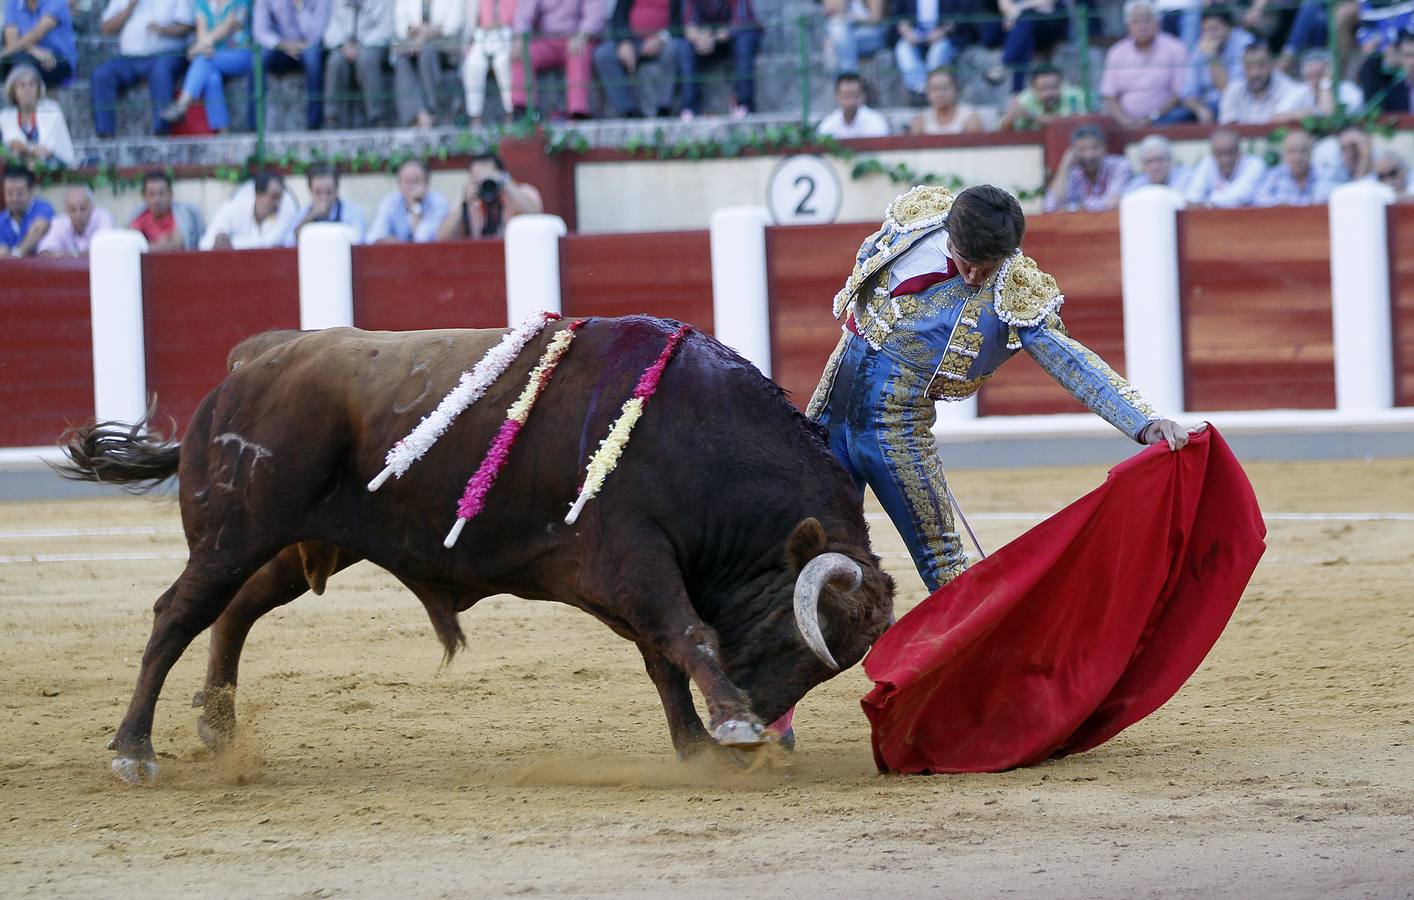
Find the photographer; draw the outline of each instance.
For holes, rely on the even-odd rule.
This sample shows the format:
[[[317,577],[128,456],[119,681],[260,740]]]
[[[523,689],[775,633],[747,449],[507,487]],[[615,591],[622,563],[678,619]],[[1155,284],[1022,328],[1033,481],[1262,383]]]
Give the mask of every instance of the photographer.
[[[469,165],[468,179],[460,204],[443,221],[438,233],[438,240],[498,238],[504,235],[506,221],[517,215],[543,212],[543,203],[539,191],[531,185],[513,180],[498,155],[488,153],[473,157]]]

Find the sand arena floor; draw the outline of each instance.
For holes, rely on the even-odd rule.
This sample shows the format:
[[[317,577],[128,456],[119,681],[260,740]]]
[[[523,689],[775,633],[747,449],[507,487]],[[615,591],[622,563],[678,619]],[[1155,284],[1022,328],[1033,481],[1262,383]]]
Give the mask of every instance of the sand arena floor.
[[[206,637],[199,638],[170,676],[154,729],[163,783],[144,790],[114,784],[104,748],[128,700],[156,598],[180,569],[184,553],[174,501],[132,499],[0,504],[0,896],[815,896],[1414,897],[1414,459],[1367,462],[1258,464],[1248,467],[1270,521],[1270,548],[1222,641],[1185,689],[1159,712],[1095,751],[1009,774],[904,778],[875,775],[859,698],[869,686],[857,667],[812,693],[801,706],[795,757],[746,773],[673,760],[656,695],[632,646],[576,610],[498,596],[462,616],[471,647],[447,670],[419,604],[382,572],[363,564],[259,623],[247,647],[238,702],[244,731],[235,752],[214,758],[197,741],[189,698],[203,679]],[[991,547],[1027,528],[1025,513],[1053,511],[1101,481],[1102,467],[954,472],[954,486]],[[874,541],[902,587],[901,611],[924,594],[892,528],[872,504]],[[1385,519],[1294,518],[1284,513],[1402,513]]]

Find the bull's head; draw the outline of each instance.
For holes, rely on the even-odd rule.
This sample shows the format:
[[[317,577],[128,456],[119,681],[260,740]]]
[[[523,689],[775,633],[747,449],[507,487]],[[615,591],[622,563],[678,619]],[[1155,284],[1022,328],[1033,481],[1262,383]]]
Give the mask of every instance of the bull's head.
[[[796,703],[807,691],[861,660],[872,644],[892,620],[893,582],[867,547],[831,540],[819,521],[811,517],[797,525],[787,541],[782,567],[767,592],[765,617],[751,632],[723,642],[729,676],[749,695],[753,710],[764,722],[772,721]]]

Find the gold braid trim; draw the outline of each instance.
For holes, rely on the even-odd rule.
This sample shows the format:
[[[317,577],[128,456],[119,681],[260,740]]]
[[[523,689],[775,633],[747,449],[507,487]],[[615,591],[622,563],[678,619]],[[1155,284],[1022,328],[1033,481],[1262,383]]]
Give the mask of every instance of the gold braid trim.
[[[1033,259],[1023,255],[1018,254],[1003,262],[994,291],[994,307],[999,318],[1007,324],[1016,327],[1028,327],[1040,324],[1059,309],[1064,299],[1054,278],[1040,270]]]
[[[895,198],[886,209],[884,222],[880,230],[866,239],[861,248],[870,247],[872,251],[862,259],[858,259],[844,286],[834,297],[832,309],[835,318],[841,318],[866,286],[866,282],[891,260],[897,257],[930,231],[944,225],[955,199],[947,188],[925,185],[919,185]],[[883,285],[887,293],[887,283],[885,279]]]
[[[908,232],[942,226],[953,205],[954,197],[948,189],[929,185],[918,185],[893,200],[886,209],[884,227],[901,232]]]

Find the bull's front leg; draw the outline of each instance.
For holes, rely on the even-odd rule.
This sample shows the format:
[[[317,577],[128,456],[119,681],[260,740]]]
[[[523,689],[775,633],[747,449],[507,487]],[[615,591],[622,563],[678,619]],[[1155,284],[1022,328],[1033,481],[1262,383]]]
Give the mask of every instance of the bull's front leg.
[[[755,747],[763,743],[764,726],[752,711],[745,693],[728,678],[721,665],[717,636],[713,629],[697,617],[684,590],[675,601],[655,608],[656,615],[647,622],[639,622],[636,630],[641,637],[645,655],[657,654],[686,674],[702,693],[709,712],[710,736],[720,745],[730,747]]]
[[[694,706],[686,674],[662,654],[640,643],[639,648],[644,658],[646,669],[659,694],[669,726],[671,738],[679,759],[687,759],[711,743],[711,739]]]

